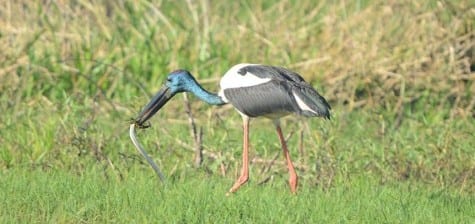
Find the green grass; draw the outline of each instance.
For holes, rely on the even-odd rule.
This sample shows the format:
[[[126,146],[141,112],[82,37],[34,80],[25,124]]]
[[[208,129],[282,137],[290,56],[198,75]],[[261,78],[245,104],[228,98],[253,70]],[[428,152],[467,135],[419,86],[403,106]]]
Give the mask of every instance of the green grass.
[[[277,164],[262,172],[269,164],[251,163],[251,181],[236,194],[227,198],[225,194],[234,181],[240,165],[241,134],[239,115],[230,115],[230,119],[222,122],[206,121],[206,114],[198,115],[199,124],[205,131],[204,145],[206,152],[221,155],[217,158],[205,157],[202,167],[197,170],[191,166],[193,153],[185,146],[190,144],[187,123],[164,119],[169,109],[152,120],[154,127],[138,133],[140,138],[167,176],[167,185],[161,185],[151,169],[135,151],[128,138],[125,122],[115,124],[105,116],[82,133],[79,126],[71,130],[62,128],[63,123],[76,122],[81,125],[83,119],[63,118],[52,113],[38,114],[17,125],[18,128],[27,127],[30,138],[41,140],[25,142],[24,148],[12,148],[1,150],[5,154],[10,153],[8,164],[2,171],[0,179],[0,198],[4,199],[0,209],[2,222],[87,222],[141,223],[159,221],[188,223],[229,222],[275,223],[298,222],[340,222],[359,223],[364,222],[415,223],[439,222],[444,223],[469,223],[474,221],[473,168],[474,120],[455,120],[447,122],[435,113],[407,118],[397,130],[392,129],[390,119],[384,119],[385,115],[365,112],[336,113],[332,121],[311,120],[300,125],[291,120],[284,122],[287,132],[304,130],[305,155],[298,154],[299,139],[295,133],[288,141],[301,178],[298,195],[289,194],[285,165]],[[280,151],[277,140],[269,121],[257,120],[252,124],[251,142],[252,146],[251,155],[269,161]],[[7,144],[19,143],[12,134],[4,131]],[[35,122],[35,116],[51,118],[41,122]],[[179,99],[170,102],[169,108],[181,103]],[[226,167],[226,176],[219,170],[222,163]],[[177,115],[177,119],[186,119],[185,115]],[[200,110],[210,110],[203,105]],[[277,161],[282,161],[280,154]]]
[[[269,185],[244,187],[241,191],[229,198],[225,194],[227,187],[232,183],[228,179],[217,177],[196,176],[185,181],[171,181],[164,185],[160,184],[151,175],[144,175],[142,171],[134,172],[131,177],[123,181],[105,181],[98,170],[90,170],[80,175],[75,175],[59,170],[50,172],[18,170],[2,171],[0,181],[2,202],[0,209],[2,223],[14,222],[18,223],[94,223],[151,223],[155,222],[190,223],[285,223],[293,222],[306,223],[467,223],[475,222],[475,197],[471,195],[459,195],[448,191],[411,183],[391,183],[382,185],[368,177],[359,176],[347,181],[339,181],[335,187],[325,191],[316,187],[302,189],[298,195],[291,195],[279,186]]]
[[[120,1],[116,2],[64,1],[33,4],[29,1],[11,0],[0,6],[0,179],[0,222],[7,223],[175,222],[226,223],[474,223],[475,163],[474,21],[473,2],[468,0],[415,2],[407,0],[389,3],[381,0],[347,1],[300,1],[286,0],[236,1]],[[251,121],[251,181],[231,198],[224,195],[240,172],[242,143],[241,118],[231,107],[209,107],[190,95],[190,102],[197,127],[203,130],[204,161],[199,168],[193,166],[194,145],[182,96],[178,95],[151,120],[152,128],[139,131],[139,139],[166,175],[168,184],[159,184],[152,170],[136,152],[128,136],[128,123],[145,104],[171,70],[187,68],[211,91],[217,91],[220,76],[232,65],[240,62],[253,62],[285,66],[299,72],[328,99],[333,108],[331,121],[287,117],[281,122],[300,178],[298,195],[290,195],[287,183],[287,172],[275,132],[269,120]]]

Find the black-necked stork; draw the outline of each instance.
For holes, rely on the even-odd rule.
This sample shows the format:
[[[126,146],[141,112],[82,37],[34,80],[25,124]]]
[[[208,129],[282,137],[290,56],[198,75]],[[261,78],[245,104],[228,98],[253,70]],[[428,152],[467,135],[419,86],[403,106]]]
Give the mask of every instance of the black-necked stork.
[[[235,192],[248,180],[249,166],[248,152],[249,144],[249,122],[251,118],[263,116],[272,119],[277,132],[287,164],[290,176],[289,181],[291,192],[296,193],[298,178],[291,160],[280,125],[280,118],[291,113],[311,117],[319,117],[330,118],[330,105],[319,93],[298,74],[285,68],[258,64],[237,64],[227,71],[220,81],[221,90],[217,94],[211,93],[201,87],[193,76],[187,70],[177,70],[169,74],[165,84],[145,107],[135,120],[135,124],[142,126],[149,119],[177,93],[184,92],[190,92],[206,103],[214,105],[232,104],[241,115],[243,119],[243,146],[241,175],[228,192]]]

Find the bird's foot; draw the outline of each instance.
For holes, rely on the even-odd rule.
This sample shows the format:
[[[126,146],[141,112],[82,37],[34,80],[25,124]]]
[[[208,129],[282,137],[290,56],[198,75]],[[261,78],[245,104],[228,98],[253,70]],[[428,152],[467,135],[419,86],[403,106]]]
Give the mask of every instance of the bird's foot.
[[[248,177],[247,175],[243,175],[239,177],[234,184],[230,189],[226,195],[229,196],[233,193],[235,192],[243,185],[248,181]]]
[[[291,193],[295,194],[297,193],[298,179],[297,175],[291,175],[289,179],[289,184],[291,192]]]

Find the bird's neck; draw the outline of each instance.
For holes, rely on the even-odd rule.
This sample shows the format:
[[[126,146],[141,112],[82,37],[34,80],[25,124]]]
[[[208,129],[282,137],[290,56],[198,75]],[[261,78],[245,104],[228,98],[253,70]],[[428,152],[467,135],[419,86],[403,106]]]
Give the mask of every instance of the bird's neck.
[[[203,88],[198,84],[196,84],[196,85],[192,87],[191,92],[201,100],[211,105],[220,105],[225,104],[221,97],[214,93],[212,93],[208,91]]]

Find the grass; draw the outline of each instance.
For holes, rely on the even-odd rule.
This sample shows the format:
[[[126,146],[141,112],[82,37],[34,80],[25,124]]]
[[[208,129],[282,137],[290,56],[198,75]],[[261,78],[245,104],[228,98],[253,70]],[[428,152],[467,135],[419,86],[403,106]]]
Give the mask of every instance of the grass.
[[[1,192],[4,201],[0,207],[2,223],[13,222],[93,223],[97,222],[126,223],[172,222],[185,223],[247,222],[258,223],[286,223],[290,222],[309,223],[321,222],[332,223],[340,222],[357,223],[365,222],[442,223],[469,223],[475,220],[473,212],[475,199],[472,195],[461,195],[417,184],[401,183],[382,185],[368,177],[359,176],[349,181],[339,181],[338,185],[326,191],[313,188],[304,189],[296,196],[285,193],[278,186],[268,185],[247,187],[232,197],[227,197],[224,193],[231,182],[222,178],[197,175],[187,181],[175,180],[163,185],[159,184],[154,177],[145,175],[140,171],[133,172],[134,176],[122,181],[105,181],[98,171],[90,170],[78,176],[59,170],[51,172],[35,171],[28,172],[23,169],[4,171],[0,180],[2,189],[9,189]],[[205,177],[208,181],[199,181]]]
[[[276,0],[226,2],[200,1],[164,1],[160,2],[130,1],[96,3],[81,0],[35,3],[24,1],[6,1],[0,8],[0,128],[0,196],[5,202],[0,207],[1,223],[41,222],[66,223],[75,222],[182,222],[333,223],[338,222],[431,223],[474,223],[475,162],[474,31],[475,12],[472,1],[389,2],[376,0],[347,2],[343,1],[306,1]],[[178,95],[151,120],[153,128],[139,132],[139,138],[167,176],[168,184],[159,185],[151,169],[135,151],[128,137],[128,123],[157,89],[167,73],[178,68],[188,68],[209,90],[217,90],[220,76],[232,65],[241,62],[256,62],[286,66],[299,72],[329,100],[333,108],[332,121],[286,117],[283,126],[300,177],[299,194],[293,196],[288,193],[287,174],[275,133],[268,120],[251,121],[251,182],[232,197],[225,197],[225,193],[239,173],[242,135],[240,116],[230,107],[209,107],[190,95],[190,102]],[[197,168],[193,162],[196,143],[190,135],[190,127],[184,107],[189,102],[197,128],[203,131],[203,163]]]

